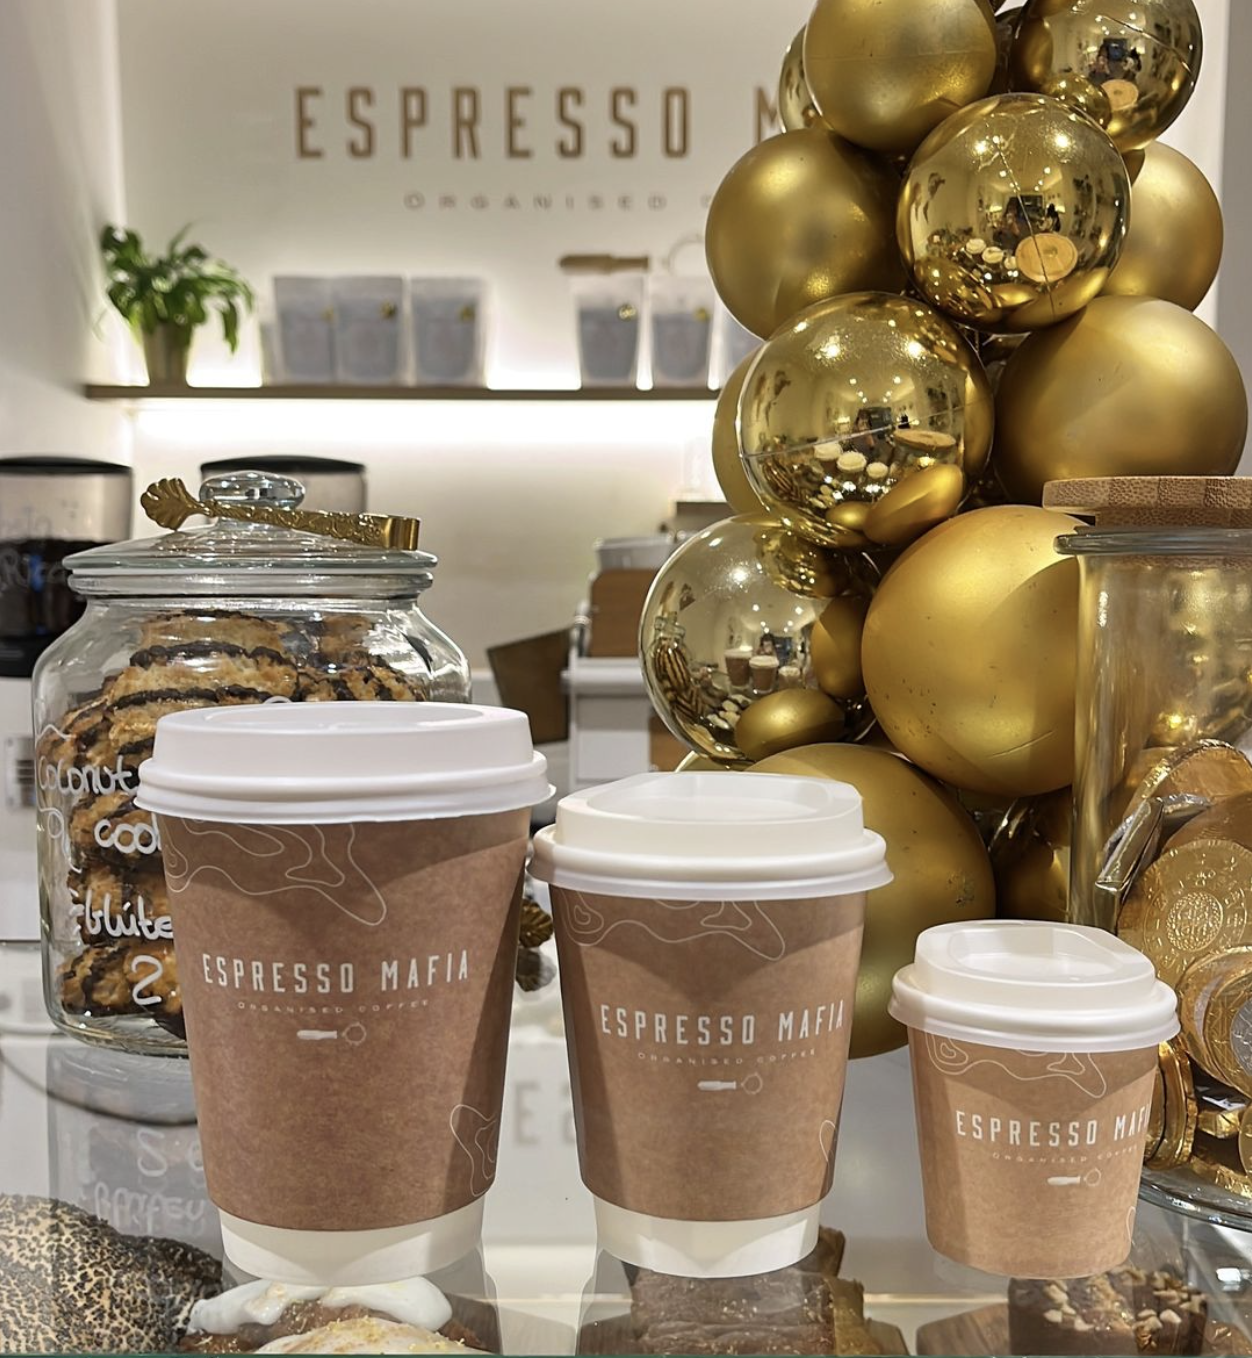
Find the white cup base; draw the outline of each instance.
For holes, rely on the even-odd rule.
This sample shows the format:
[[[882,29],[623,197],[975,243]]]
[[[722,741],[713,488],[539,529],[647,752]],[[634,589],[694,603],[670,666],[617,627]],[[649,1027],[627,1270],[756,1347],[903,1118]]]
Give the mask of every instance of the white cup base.
[[[241,1270],[267,1280],[294,1285],[334,1287],[389,1282],[432,1272],[459,1260],[476,1247],[481,1237],[483,1203],[482,1198],[443,1217],[400,1227],[354,1231],[296,1230],[263,1225],[220,1212],[223,1249],[229,1261]]]
[[[741,1221],[686,1221],[641,1214],[594,1197],[599,1246],[622,1261],[660,1272],[691,1277],[736,1277],[773,1271],[792,1265],[810,1253],[817,1243],[820,1203],[799,1211],[774,1217]]]

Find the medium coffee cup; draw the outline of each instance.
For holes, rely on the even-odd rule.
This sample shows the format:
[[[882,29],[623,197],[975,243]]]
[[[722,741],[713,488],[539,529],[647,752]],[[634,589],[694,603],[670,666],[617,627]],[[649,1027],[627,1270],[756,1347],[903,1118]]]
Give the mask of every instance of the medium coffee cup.
[[[1108,933],[1092,928],[1025,921],[941,925],[919,935],[914,962],[895,976],[890,1014],[908,1027],[928,1238],[937,1251],[955,1260],[996,1274],[1033,1278],[1063,1278],[1102,1273],[1123,1264],[1129,1253],[1159,1045],[1179,1032],[1174,995],[1142,954]]]
[[[594,1200],[601,1247],[622,1260],[677,1275],[726,1277],[784,1268],[808,1254],[816,1240],[819,1204],[830,1188],[853,1011],[866,891],[889,881],[882,840],[863,826],[860,797],[852,787],[824,780],[738,773],[647,774],[564,798],[554,824],[536,835],[532,873],[551,884],[581,1171]]]
[[[141,767],[138,803],[155,814],[162,845],[209,1197],[221,1209],[224,1251],[240,1269],[281,1282],[347,1286],[428,1272],[464,1255],[479,1239],[484,1194],[494,1176],[530,808],[548,794],[545,760],[534,752],[523,713],[449,704],[326,703],[213,708],[168,715],[158,725],[153,757]]]

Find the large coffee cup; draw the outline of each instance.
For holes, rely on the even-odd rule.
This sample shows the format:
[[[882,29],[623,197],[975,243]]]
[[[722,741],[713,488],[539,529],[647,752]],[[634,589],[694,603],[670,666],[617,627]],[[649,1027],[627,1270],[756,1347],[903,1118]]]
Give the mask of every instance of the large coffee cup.
[[[209,1197],[221,1210],[225,1253],[239,1268],[281,1282],[347,1286],[428,1272],[464,1255],[478,1242],[484,1196],[494,1177],[530,808],[548,794],[544,759],[533,751],[526,717],[508,710],[446,704],[329,703],[218,708],[178,713],[159,722],[153,758],[142,766],[138,803],[155,814],[162,845]]]
[[[1130,1248],[1159,1044],[1179,1032],[1173,990],[1156,979],[1151,961],[1116,937],[1096,929],[1027,920],[945,924],[920,934],[913,963],[895,975],[890,1011],[909,1031],[927,1230],[933,1248],[957,1261],[997,1274],[1052,1279],[1102,1273],[1125,1262]]]
[[[819,1204],[831,1185],[858,967],[866,891],[889,881],[882,840],[863,826],[860,797],[852,787],[828,781],[741,773],[648,774],[564,798],[555,824],[536,835],[533,873],[551,883],[581,1170],[594,1199],[601,1247],[624,1261],[687,1276],[734,1276],[786,1267],[806,1255],[816,1242]]]

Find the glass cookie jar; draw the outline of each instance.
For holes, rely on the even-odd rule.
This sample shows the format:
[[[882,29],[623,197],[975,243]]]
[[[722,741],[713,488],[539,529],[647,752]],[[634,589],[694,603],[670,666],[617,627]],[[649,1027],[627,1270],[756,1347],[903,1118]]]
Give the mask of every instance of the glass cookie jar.
[[[1075,922],[1108,928],[1147,954],[1178,996],[1182,1036],[1161,1046],[1159,1077],[1145,1155],[1145,1194],[1210,1219],[1252,1226],[1252,477],[1121,477],[1050,483],[1044,503],[1089,521],[1057,540],[1058,551],[1078,557],[1081,577],[1077,671],[1077,750],[1069,912]]]
[[[180,1054],[184,1049],[181,1002],[158,832],[151,817],[134,806],[138,767],[151,751],[157,720],[168,712],[213,705],[269,702],[469,700],[469,670],[460,648],[423,615],[418,598],[433,583],[434,555],[383,544],[414,521],[300,511],[301,483],[275,474],[246,471],[210,477],[195,500],[178,482],[157,483],[143,498],[149,515],[176,532],[89,550],[67,558],[71,587],[87,601],[83,617],[43,654],[34,677],[39,874],[46,1005],[56,1025],[78,1037],[135,1051]],[[202,526],[178,527],[189,514],[207,510]]]

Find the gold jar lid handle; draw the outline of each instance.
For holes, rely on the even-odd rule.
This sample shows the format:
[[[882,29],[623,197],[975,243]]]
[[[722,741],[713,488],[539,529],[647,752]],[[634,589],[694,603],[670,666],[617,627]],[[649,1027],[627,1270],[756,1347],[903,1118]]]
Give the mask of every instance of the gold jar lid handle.
[[[411,517],[374,514],[354,514],[298,509],[304,491],[297,481],[269,474],[245,472],[207,481],[198,499],[179,478],[160,479],[144,491],[139,502],[149,518],[162,527],[176,531],[192,515],[274,526],[316,534],[371,547],[412,551],[418,548],[420,520]]]

